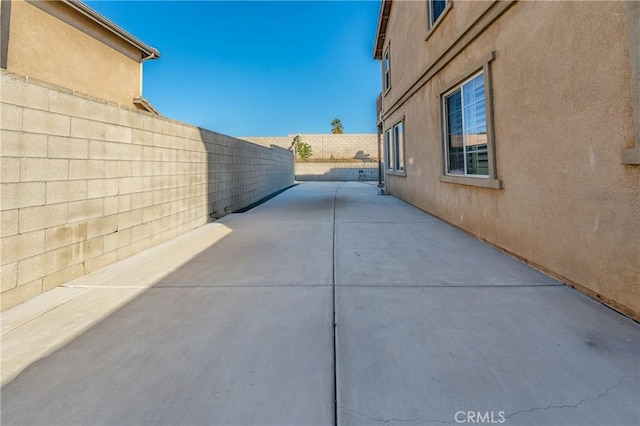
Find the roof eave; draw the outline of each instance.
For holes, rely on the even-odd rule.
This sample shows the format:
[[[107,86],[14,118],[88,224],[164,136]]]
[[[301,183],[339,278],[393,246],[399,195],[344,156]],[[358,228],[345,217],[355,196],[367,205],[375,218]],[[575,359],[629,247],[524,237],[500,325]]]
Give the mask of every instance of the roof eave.
[[[158,50],[146,44],[129,33],[114,23],[85,4],[78,0],[64,0],[64,3],[104,28],[108,31],[114,34],[140,50],[142,53],[141,61],[159,58],[160,54]]]
[[[382,0],[379,17],[375,40],[373,55],[374,59],[381,60],[382,58],[382,51],[390,12],[392,0]]]
[[[156,108],[145,98],[141,96],[137,97],[133,97],[133,103],[135,107],[141,110],[149,112],[155,115],[160,115],[160,114]]]

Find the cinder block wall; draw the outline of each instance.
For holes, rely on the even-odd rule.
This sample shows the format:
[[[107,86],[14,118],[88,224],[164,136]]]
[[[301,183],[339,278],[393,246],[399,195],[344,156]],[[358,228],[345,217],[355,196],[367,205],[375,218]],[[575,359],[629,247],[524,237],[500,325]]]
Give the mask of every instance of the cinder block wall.
[[[375,162],[378,158],[377,136],[374,132],[373,134],[300,134],[304,142],[311,146],[313,154],[311,158],[314,160],[324,159],[325,160],[339,160],[346,159],[363,160]],[[291,145],[296,134],[291,134],[284,137],[241,137],[241,139],[249,141],[265,146],[273,145],[288,149]]]
[[[296,165],[296,179],[300,181],[374,181],[378,179],[378,167],[377,163],[367,162],[338,163],[325,162],[317,163],[310,163],[298,162]]]
[[[295,175],[297,180],[304,181],[354,181],[361,180],[364,174],[364,180],[373,181],[378,180],[378,148],[377,144],[378,138],[377,134],[300,134],[304,142],[310,145],[312,150],[311,162],[295,161]],[[285,137],[241,137],[241,139],[249,141],[265,146],[273,145],[288,149],[291,145],[296,134],[291,134]],[[336,162],[332,160],[350,160],[350,162]]]
[[[178,122],[148,114],[3,72],[0,85],[1,159],[1,287],[2,311],[75,278],[132,255],[199,226],[214,218],[252,203],[293,183],[293,157],[291,152],[277,147],[268,148]]]

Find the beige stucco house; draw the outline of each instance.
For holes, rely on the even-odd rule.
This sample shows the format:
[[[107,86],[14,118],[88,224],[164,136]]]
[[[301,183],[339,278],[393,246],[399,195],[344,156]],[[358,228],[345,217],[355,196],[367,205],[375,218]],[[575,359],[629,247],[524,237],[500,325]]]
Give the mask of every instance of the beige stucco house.
[[[0,67],[12,72],[126,106],[133,106],[154,113],[158,112],[142,97],[142,69],[144,61],[160,57],[158,51],[142,42],[81,2],[73,0],[52,1],[9,0],[1,2]]]
[[[382,1],[373,57],[381,61],[382,93],[378,103],[378,127],[382,136],[386,191],[462,229],[628,315],[640,320],[640,3],[635,1],[590,2],[466,1],[437,0],[421,1]]]

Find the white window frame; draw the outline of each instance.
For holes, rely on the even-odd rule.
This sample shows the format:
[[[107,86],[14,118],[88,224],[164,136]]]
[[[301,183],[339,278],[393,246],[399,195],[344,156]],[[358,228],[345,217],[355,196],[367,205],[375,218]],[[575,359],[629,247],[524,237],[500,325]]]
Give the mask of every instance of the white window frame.
[[[397,172],[404,172],[405,169],[404,164],[404,128],[403,121],[400,121],[393,126],[393,139],[394,161],[394,170]]]
[[[433,32],[438,25],[443,21],[444,17],[449,11],[453,5],[453,0],[445,0],[445,7],[439,16],[435,19],[433,19],[433,0],[427,0],[426,10],[427,14],[427,34],[425,40],[427,40]]]
[[[384,134],[385,154],[385,171],[393,171],[394,162],[392,144],[392,129],[387,129]]]
[[[442,173],[440,177],[440,181],[450,183],[477,186],[496,189],[502,189],[502,183],[497,176],[493,119],[492,82],[491,63],[495,58],[495,51],[491,53],[481,66],[476,66],[475,68],[464,74],[464,77],[456,80],[451,84],[447,85],[445,90],[440,93],[440,97],[442,154]],[[461,88],[466,83],[476,77],[482,73],[484,79],[487,145],[488,175],[476,175],[449,173],[448,133],[447,126],[447,116],[446,101],[448,96]]]
[[[405,139],[404,118],[385,130],[384,135],[385,163],[385,172],[393,175],[406,176],[405,165]]]
[[[433,16],[434,12],[433,3],[436,0],[427,0],[427,29],[431,29],[440,23],[442,19],[447,13],[453,4],[452,0],[444,0],[444,8],[437,17]]]
[[[382,62],[383,70],[383,88],[385,93],[389,91],[391,88],[390,70],[391,66],[390,62],[390,46],[388,46],[384,53]]]
[[[482,75],[484,81],[484,75],[482,70],[469,77],[444,94],[443,101],[444,135],[445,133],[444,144],[447,167],[445,171],[447,175],[460,176],[479,178],[488,178],[488,174],[486,175],[468,173],[469,167],[467,163],[467,135],[465,132],[465,116],[464,112],[466,105],[464,102],[464,86]],[[447,130],[448,128],[448,122],[447,101],[455,92],[460,92],[461,102],[462,136],[462,143],[463,173],[451,172],[449,147],[450,137]],[[484,105],[486,110],[486,85],[485,90]],[[485,117],[485,127],[486,125],[486,115]]]

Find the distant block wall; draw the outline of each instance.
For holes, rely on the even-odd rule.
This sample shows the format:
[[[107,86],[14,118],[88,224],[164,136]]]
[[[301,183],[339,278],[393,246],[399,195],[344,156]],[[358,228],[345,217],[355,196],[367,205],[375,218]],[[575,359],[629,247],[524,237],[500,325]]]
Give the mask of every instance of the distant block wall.
[[[311,158],[315,160],[324,159],[328,160],[335,159],[348,159],[365,160],[375,162],[378,158],[377,134],[300,134],[304,142],[311,146],[313,154]],[[284,137],[241,137],[241,139],[249,141],[265,146],[273,145],[288,149],[291,145],[296,134],[291,134]]]
[[[300,134],[304,142],[310,145],[312,149],[312,162],[296,161],[295,166],[296,180],[313,181],[350,181],[363,180],[374,181],[378,179],[378,134]],[[242,139],[266,146],[273,145],[288,149],[291,145],[296,134],[291,134],[285,137],[242,137]],[[336,162],[332,160],[352,160],[348,162]]]
[[[248,205],[293,183],[294,169],[292,152],[276,147],[265,147],[199,128],[85,96],[5,72],[1,76],[1,124],[0,177],[2,309],[6,309],[59,285],[184,233],[228,212]]]
[[[366,162],[346,163],[333,163],[329,162],[315,163],[304,163],[298,162],[296,165],[296,180],[303,181],[376,181],[378,178],[378,168],[377,163]]]

